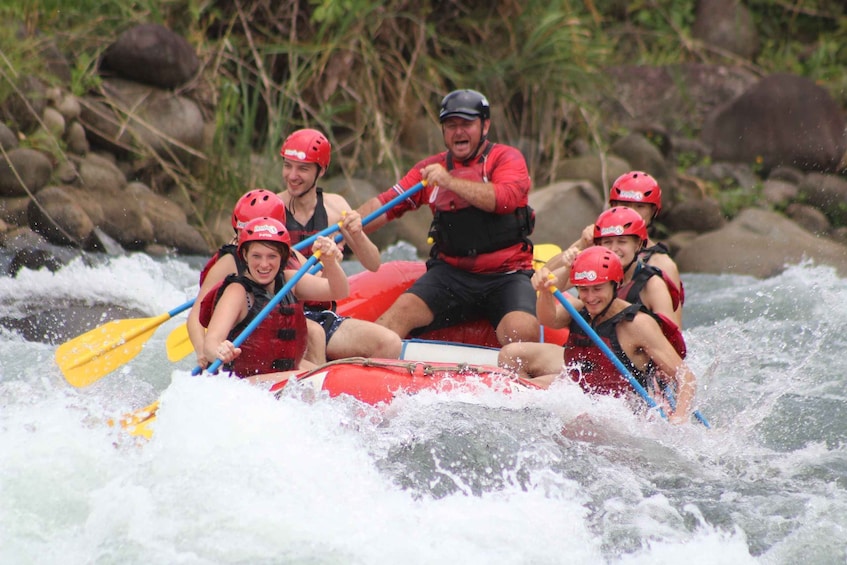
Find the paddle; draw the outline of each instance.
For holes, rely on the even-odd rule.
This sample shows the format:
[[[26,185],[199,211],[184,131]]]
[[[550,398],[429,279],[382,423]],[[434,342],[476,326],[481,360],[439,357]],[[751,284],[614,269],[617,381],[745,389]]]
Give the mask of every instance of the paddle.
[[[645,401],[650,408],[658,408],[658,412],[663,418],[667,419],[666,415],[644,388],[632,375],[622,362],[618,358],[585,319],[578,313],[576,309],[554,285],[550,290],[552,293],[582,329],[601,350],[627,380],[633,388]],[[706,419],[696,410],[694,414],[707,428],[711,427]]]
[[[87,386],[134,358],[141,350],[144,344],[161,324],[178,314],[190,308],[195,301],[191,300],[165,313],[155,317],[136,319],[114,320],[104,325],[89,331],[59,346],[55,353],[55,359],[66,380],[75,387]]]

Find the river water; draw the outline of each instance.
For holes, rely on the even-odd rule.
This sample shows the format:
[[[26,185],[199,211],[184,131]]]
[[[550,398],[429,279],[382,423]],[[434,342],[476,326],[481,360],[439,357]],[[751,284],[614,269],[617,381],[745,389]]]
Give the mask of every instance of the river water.
[[[84,390],[68,386],[53,359],[55,345],[29,342],[10,332],[0,333],[0,563],[137,563],[456,564],[661,563],[843,563],[847,562],[847,386],[843,352],[847,343],[847,282],[829,269],[803,264],[767,281],[738,276],[687,275],[686,333],[692,366],[699,380],[698,408],[712,423],[711,431],[697,423],[677,428],[633,411],[622,400],[587,397],[568,384],[512,396],[494,392],[476,395],[428,392],[400,398],[387,408],[366,407],[350,399],[306,398],[294,391],[278,400],[239,381],[190,377],[191,358],[172,365],[165,356],[165,339],[182,317],[163,324],[137,358]],[[21,315],[40,301],[73,300],[127,305],[154,317],[186,301],[196,289],[197,262],[132,255],[89,267],[77,262],[55,273],[22,271],[16,279],[0,278],[0,317]],[[152,441],[140,443],[105,422],[160,397],[163,403]]]

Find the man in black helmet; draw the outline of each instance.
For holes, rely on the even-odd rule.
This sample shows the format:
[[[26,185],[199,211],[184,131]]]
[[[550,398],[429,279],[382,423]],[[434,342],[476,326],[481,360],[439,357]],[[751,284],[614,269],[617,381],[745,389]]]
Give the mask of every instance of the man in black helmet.
[[[395,331],[401,338],[475,319],[489,319],[501,344],[517,341],[539,341],[539,325],[535,315],[535,292],[531,285],[533,246],[529,238],[534,225],[534,215],[527,202],[531,183],[524,157],[517,149],[487,140],[490,124],[490,106],[485,96],[475,90],[455,90],[442,99],[439,116],[446,151],[425,159],[417,164],[392,188],[364,203],[358,210],[363,217],[423,180],[428,186],[369,224],[367,231],[372,231],[409,211],[428,205],[434,214],[429,234],[433,245],[425,274],[376,321]]]

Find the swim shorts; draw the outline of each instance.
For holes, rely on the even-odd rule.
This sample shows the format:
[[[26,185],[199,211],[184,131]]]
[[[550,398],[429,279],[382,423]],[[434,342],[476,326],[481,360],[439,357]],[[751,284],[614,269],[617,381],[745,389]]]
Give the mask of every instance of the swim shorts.
[[[413,330],[410,334],[415,335],[428,331],[451,326],[464,321],[487,319],[495,328],[506,314],[517,310],[536,316],[536,293],[531,283],[532,270],[527,270],[504,273],[483,274],[466,272],[449,265],[439,259],[430,259],[427,263],[427,272],[416,281],[408,291],[422,299],[435,315],[433,322],[426,327]]]
[[[326,337],[326,343],[328,344],[332,336],[346,317],[342,317],[331,310],[311,311],[307,309],[304,313],[307,318],[320,324],[324,330]]]

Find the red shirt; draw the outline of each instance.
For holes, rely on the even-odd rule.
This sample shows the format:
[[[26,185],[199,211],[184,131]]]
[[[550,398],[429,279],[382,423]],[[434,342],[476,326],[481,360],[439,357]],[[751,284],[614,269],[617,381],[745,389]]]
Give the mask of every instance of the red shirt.
[[[495,214],[510,214],[519,208],[527,205],[531,182],[524,157],[517,149],[500,143],[494,145],[485,159],[478,156],[469,162],[455,161],[450,175],[479,183],[486,178],[495,194]],[[532,269],[532,249],[524,249],[524,244],[520,243],[503,249],[470,257],[455,257],[439,253],[438,258],[457,268],[473,273],[501,273]],[[441,187],[427,186],[387,212],[387,219],[392,220],[427,204],[432,211],[441,210],[447,211],[465,208],[470,205],[461,196]],[[422,180],[421,169],[431,164],[438,163],[447,168],[447,151],[421,160],[394,186],[377,197],[383,205]]]

